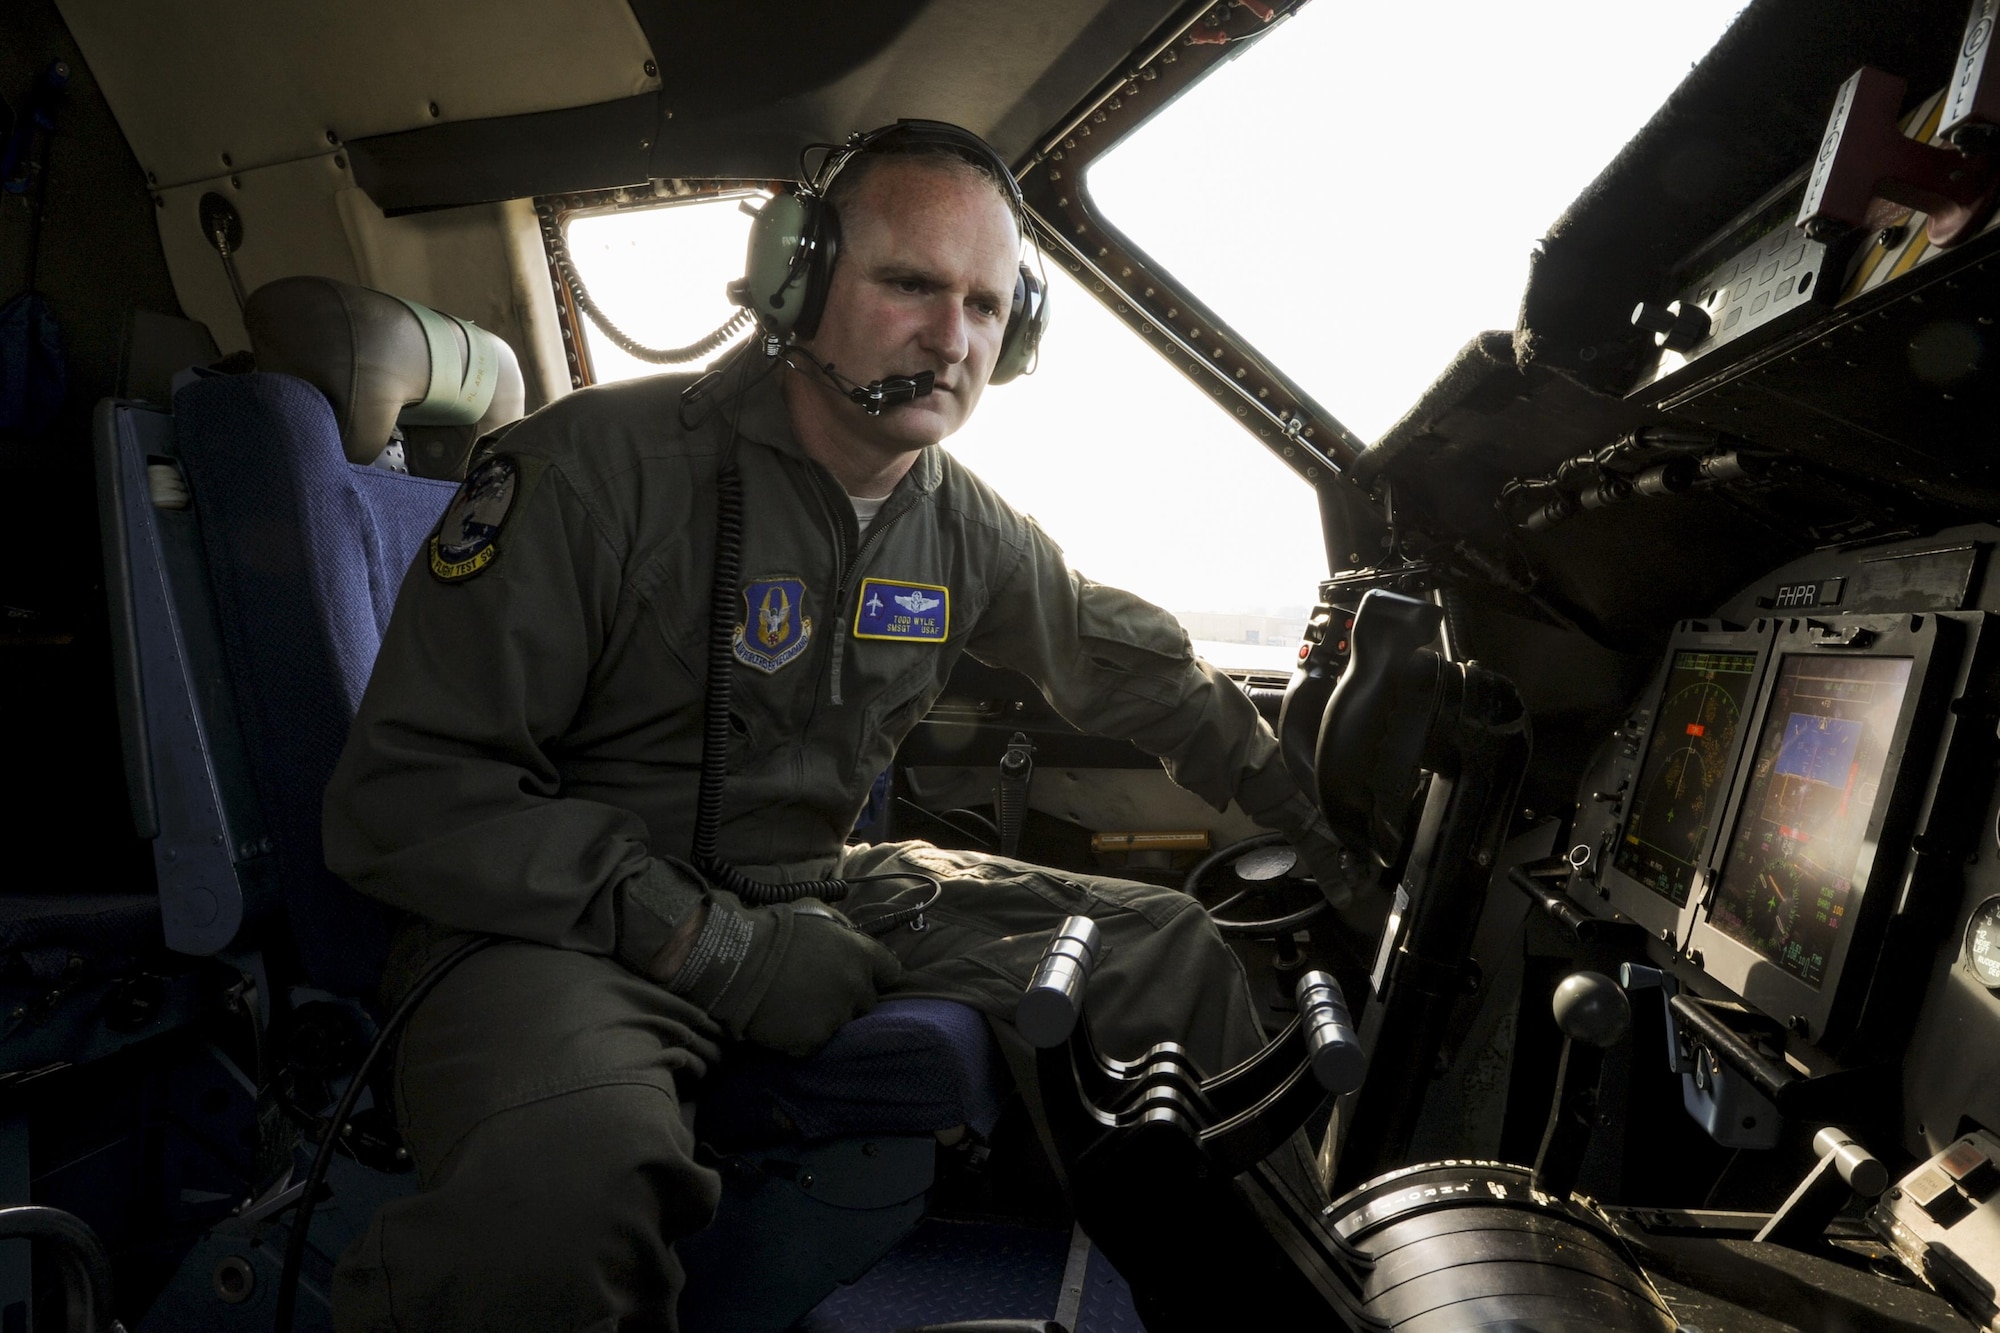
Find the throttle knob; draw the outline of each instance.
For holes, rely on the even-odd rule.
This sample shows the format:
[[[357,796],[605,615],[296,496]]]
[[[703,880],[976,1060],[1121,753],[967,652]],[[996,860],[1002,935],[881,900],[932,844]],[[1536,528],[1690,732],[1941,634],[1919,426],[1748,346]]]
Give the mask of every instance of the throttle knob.
[[[1623,1040],[1630,1027],[1630,1007],[1623,990],[1609,977],[1597,972],[1584,971],[1571,974],[1557,988],[1551,1005],[1555,1021],[1567,1038],[1601,1049],[1608,1049]]]
[[[1672,351],[1683,352],[1693,348],[1709,335],[1711,324],[1708,314],[1699,305],[1676,301],[1665,307],[1644,301],[1634,308],[1630,321],[1634,326],[1654,334],[1655,344]]]
[[[1060,1045],[1069,1038],[1082,1010],[1084,987],[1098,954],[1100,934],[1097,924],[1089,918],[1075,915],[1067,917],[1050,943],[1017,1007],[1015,1023],[1020,1034],[1033,1047],[1044,1049]]]
[[[1339,1096],[1360,1088],[1366,1072],[1366,1056],[1352,1023],[1342,990],[1330,973],[1314,970],[1300,978],[1295,995],[1309,1050],[1312,1072],[1322,1088]]]
[[[1860,1144],[1842,1131],[1832,1126],[1819,1130],[1813,1141],[1814,1150],[1822,1159],[1831,1156],[1835,1158],[1835,1167],[1844,1182],[1857,1194],[1865,1198],[1875,1198],[1885,1191],[1889,1183],[1886,1167]]]

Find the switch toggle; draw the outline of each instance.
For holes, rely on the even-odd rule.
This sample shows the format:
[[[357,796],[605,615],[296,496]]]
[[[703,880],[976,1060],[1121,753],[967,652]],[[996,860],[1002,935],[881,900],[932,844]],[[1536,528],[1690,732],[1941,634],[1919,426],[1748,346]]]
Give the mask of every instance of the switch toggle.
[[[1948,1227],[1971,1211],[1971,1204],[1955,1186],[1947,1174],[1933,1164],[1925,1168],[1904,1182],[1902,1187],[1906,1195],[1932,1219],[1940,1225]]]
[[[1666,307],[1643,301],[1634,309],[1630,322],[1638,328],[1653,333],[1655,344],[1675,352],[1684,352],[1699,344],[1709,335],[1711,322],[1707,312],[1697,305],[1676,300]]]
[[[1841,86],[1795,222],[1812,236],[1867,226],[1876,197],[1928,213],[1927,236],[1932,246],[1947,247],[1972,237],[1992,214],[2000,192],[2000,174],[1991,153],[1942,147],[1907,137],[1898,122],[1908,84],[1903,78],[1864,65]],[[1968,135],[1962,140],[1972,149],[1975,140]]]
[[[1982,1199],[2000,1180],[2000,1171],[1986,1154],[1971,1140],[1960,1140],[1940,1155],[1935,1163],[1957,1186],[1975,1199]]]

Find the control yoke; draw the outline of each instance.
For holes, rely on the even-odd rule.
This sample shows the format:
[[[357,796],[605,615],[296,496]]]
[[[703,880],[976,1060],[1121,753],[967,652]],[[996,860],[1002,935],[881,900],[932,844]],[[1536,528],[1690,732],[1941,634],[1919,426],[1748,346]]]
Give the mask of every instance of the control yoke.
[[[1336,834],[1353,849],[1368,848],[1384,867],[1395,864],[1407,840],[1421,782],[1420,768],[1438,701],[1442,660],[1426,650],[1436,637],[1442,612],[1432,603],[1373,590],[1363,598],[1350,633],[1351,656],[1332,694],[1320,725],[1314,765],[1319,803]]]
[[[1469,989],[1471,948],[1492,868],[1531,749],[1531,724],[1518,692],[1508,679],[1473,662],[1448,661],[1431,649],[1442,615],[1434,604],[1375,589],[1361,599],[1350,634],[1350,661],[1328,703],[1315,751],[1315,784],[1323,813],[1340,838],[1402,874],[1371,977],[1373,993],[1360,1029],[1363,1046],[1381,1056],[1364,1087],[1339,1103],[1333,1136],[1337,1149],[1335,1187],[1344,1188],[1404,1164],[1427,1087],[1438,1064],[1452,1011]]]

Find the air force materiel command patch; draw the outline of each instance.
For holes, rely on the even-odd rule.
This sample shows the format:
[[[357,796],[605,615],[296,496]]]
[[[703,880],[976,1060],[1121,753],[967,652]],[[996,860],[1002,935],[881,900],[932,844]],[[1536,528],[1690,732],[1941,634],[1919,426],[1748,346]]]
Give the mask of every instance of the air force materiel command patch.
[[[949,591],[947,587],[868,578],[861,585],[853,634],[855,638],[928,642],[942,642],[947,638],[949,622]]]
[[[466,580],[484,569],[498,556],[498,537],[519,489],[519,468],[512,458],[494,454],[473,468],[451,501],[429,543],[429,560],[432,573],[447,584]]]
[[[794,578],[751,579],[743,589],[747,621],[735,627],[734,652],[736,660],[769,674],[798,658],[806,649],[812,632],[812,621],[802,613],[806,589],[802,580]]]

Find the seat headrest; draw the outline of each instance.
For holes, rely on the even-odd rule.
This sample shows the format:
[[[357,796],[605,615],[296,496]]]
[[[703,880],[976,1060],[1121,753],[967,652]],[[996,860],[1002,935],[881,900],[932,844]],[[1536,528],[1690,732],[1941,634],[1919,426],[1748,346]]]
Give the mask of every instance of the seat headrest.
[[[475,325],[388,294],[320,277],[298,276],[268,282],[249,296],[243,315],[259,370],[290,374],[315,385],[331,402],[347,459],[358,464],[374,463],[391,441],[393,429],[403,427],[410,471],[429,476],[461,476],[473,442],[481,435],[524,415],[525,386],[515,354],[505,341]]]

